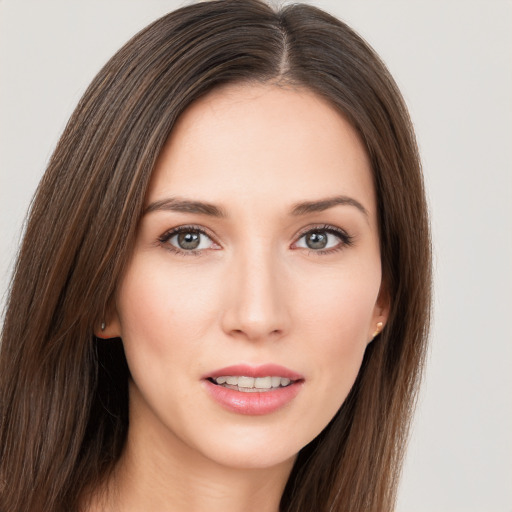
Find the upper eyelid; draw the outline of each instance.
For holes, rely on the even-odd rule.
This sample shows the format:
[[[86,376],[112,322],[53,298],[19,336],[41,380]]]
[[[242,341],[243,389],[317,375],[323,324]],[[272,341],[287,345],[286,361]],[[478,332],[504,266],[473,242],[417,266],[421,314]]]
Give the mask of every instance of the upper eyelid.
[[[314,224],[301,229],[296,236],[303,236],[308,233],[312,231],[333,231],[339,233],[343,233],[347,234],[346,230],[342,228],[333,225],[327,224]]]
[[[215,242],[218,243],[216,240],[216,236],[208,229],[203,226],[195,225],[181,225],[173,228],[167,229],[159,238],[160,240],[165,239],[169,239],[177,234],[181,232],[192,231],[196,231],[207,236]]]
[[[160,238],[182,231],[190,230],[191,231],[198,231],[208,236],[213,239],[217,238],[215,234],[205,227],[200,225],[190,224],[186,224],[182,225],[176,226],[167,230],[162,234]],[[327,231],[332,230],[332,231],[341,233],[348,234],[346,230],[342,228],[333,225],[327,224],[312,224],[300,229],[296,234],[295,237],[301,237],[310,232],[315,230],[319,231],[323,230]]]

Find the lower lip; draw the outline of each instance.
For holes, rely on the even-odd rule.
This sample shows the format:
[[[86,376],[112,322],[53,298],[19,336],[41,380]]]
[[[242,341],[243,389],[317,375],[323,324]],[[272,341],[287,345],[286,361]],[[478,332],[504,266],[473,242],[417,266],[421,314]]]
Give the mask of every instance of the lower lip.
[[[284,407],[294,399],[302,388],[303,381],[298,381],[286,387],[278,388],[265,392],[242,392],[227,388],[213,383],[208,380],[204,380],[205,387],[212,398],[227,410],[240,414],[251,415],[261,415],[270,414]]]

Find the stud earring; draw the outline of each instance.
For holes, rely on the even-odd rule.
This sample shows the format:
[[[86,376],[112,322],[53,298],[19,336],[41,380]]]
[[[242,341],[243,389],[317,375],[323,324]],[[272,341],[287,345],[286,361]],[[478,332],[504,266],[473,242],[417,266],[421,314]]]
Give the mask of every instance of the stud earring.
[[[372,336],[372,339],[376,337],[381,331],[383,327],[383,322],[378,322],[376,328],[376,329]]]
[[[101,325],[101,331],[104,331],[106,327],[106,326],[105,322],[102,322]]]

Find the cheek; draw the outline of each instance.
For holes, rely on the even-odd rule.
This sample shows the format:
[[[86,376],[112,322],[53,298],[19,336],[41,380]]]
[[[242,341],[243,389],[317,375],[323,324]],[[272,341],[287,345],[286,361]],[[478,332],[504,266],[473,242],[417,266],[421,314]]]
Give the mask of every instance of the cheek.
[[[332,272],[328,278],[318,280],[309,286],[307,294],[302,294],[300,300],[300,312],[297,313],[303,325],[309,332],[317,334],[325,345],[323,349],[343,350],[362,344],[366,345],[373,318],[381,280],[380,272],[375,267],[359,272],[350,269]]]
[[[134,261],[125,275],[117,294],[118,313],[122,328],[122,338],[128,340],[133,339],[144,340],[151,350],[162,356],[169,351],[169,341],[183,338],[191,345],[204,334],[205,326],[215,317],[212,306],[215,302],[209,299],[213,294],[213,290],[206,290],[200,283],[193,279],[190,272],[178,271],[164,264],[160,265],[158,259],[153,259],[150,264]]]
[[[158,258],[147,259],[142,256],[134,258],[129,266],[117,291],[116,301],[124,348],[130,372],[135,383],[131,393],[136,389],[147,403],[152,411],[158,416],[168,409],[177,411],[180,403],[188,403],[187,389],[179,384],[188,378],[187,372],[191,367],[197,355],[199,343],[204,336],[206,318],[212,318],[209,303],[198,299],[197,282],[191,282],[190,273],[177,271],[171,268]]]
[[[326,424],[340,407],[348,394],[358,374],[369,339],[373,318],[375,304],[380,284],[380,273],[368,272],[365,277],[357,273],[344,274],[340,273],[337,279],[326,280],[322,286],[317,286],[304,298],[301,308],[301,325],[304,339],[309,340],[304,343],[303,350],[307,357],[312,363],[312,377],[319,392],[318,396],[323,396],[323,409],[318,411],[319,416]]]

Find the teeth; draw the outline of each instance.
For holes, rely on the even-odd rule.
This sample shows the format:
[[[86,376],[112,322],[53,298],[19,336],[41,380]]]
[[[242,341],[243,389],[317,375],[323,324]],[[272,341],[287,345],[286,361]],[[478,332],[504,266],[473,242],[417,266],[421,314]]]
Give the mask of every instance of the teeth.
[[[276,376],[272,376],[274,377],[271,377],[271,385],[273,388],[278,387],[280,386],[281,382],[281,377]]]
[[[261,389],[270,389],[272,386],[272,377],[261,377],[259,378],[255,378],[254,387]]]
[[[240,376],[242,377],[238,377],[238,385],[239,387],[248,388],[253,388],[255,379],[251,377]]]
[[[273,388],[284,387],[288,386],[292,381],[287,378],[276,376],[258,377],[256,378],[244,376],[221,376],[213,379],[218,385],[228,385],[225,387],[236,387],[240,388],[239,390],[250,392],[256,392],[260,390],[269,390]]]

